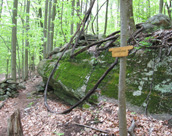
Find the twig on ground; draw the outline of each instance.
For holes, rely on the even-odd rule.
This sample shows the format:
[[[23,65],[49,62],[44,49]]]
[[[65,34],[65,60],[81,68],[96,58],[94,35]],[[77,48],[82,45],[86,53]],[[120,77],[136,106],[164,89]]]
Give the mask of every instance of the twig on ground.
[[[104,133],[110,133],[107,131],[101,130],[87,125],[77,124],[79,123],[75,123],[73,124],[78,126],[90,128],[97,131]]]

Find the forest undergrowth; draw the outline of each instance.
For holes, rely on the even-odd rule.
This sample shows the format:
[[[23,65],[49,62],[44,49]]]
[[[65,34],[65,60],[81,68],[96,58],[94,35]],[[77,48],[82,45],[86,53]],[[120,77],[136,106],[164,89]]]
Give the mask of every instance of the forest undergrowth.
[[[20,90],[18,97],[14,98],[10,98],[4,102],[4,106],[0,110],[0,136],[7,136],[7,121],[10,116],[16,109],[20,109],[21,115],[21,119],[23,130],[24,136],[82,136],[96,136],[100,135],[104,136],[109,135],[119,135],[118,118],[118,107],[117,103],[109,102],[103,99],[96,105],[94,105],[88,108],[77,108],[71,111],[70,113],[62,115],[63,114],[56,114],[48,112],[44,105],[43,94],[38,94],[36,90],[36,86],[42,81],[41,77],[37,76],[32,77],[34,78],[28,80],[25,84],[26,88],[25,90]],[[172,129],[168,123],[168,121],[157,120],[151,117],[147,117],[143,114],[139,114],[134,111],[127,110],[127,126],[131,136],[132,134],[143,136],[143,135],[147,136],[149,135],[168,136],[172,135]],[[48,102],[52,109],[56,111],[61,111],[70,107],[64,103],[57,98],[52,97],[51,92],[48,96]]]

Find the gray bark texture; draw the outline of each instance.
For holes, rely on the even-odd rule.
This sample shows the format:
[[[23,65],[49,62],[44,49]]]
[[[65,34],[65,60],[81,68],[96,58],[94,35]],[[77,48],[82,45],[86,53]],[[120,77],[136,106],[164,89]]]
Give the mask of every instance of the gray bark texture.
[[[43,58],[46,58],[46,45],[47,31],[47,17],[48,13],[47,15],[48,9],[48,0],[46,0],[45,3],[45,8],[44,21],[44,28],[43,33],[44,31],[44,37],[43,50]]]
[[[127,0],[127,4],[128,8],[127,6],[128,12],[127,11],[128,15],[127,14],[128,17],[127,22],[128,22],[127,26],[128,24],[128,30],[131,36],[136,30],[136,28],[133,14],[133,0]]]
[[[162,13],[163,9],[163,0],[159,0],[159,13],[163,14]]]
[[[18,4],[18,0],[14,0],[13,5],[12,20],[12,24],[14,24],[14,26],[12,28],[12,44],[11,42],[12,46],[12,50],[11,61],[12,75],[13,80],[16,81],[16,52],[17,38],[17,12]]]
[[[72,0],[72,9],[71,16],[73,17],[74,16],[74,12],[75,0]],[[71,35],[72,35],[74,31],[74,24],[72,19],[71,26],[71,31],[70,29]]]
[[[24,79],[26,80],[28,77],[28,52],[29,42],[28,38],[29,24],[29,20],[30,6],[30,0],[27,0],[27,4],[26,11],[27,15],[26,18],[26,33],[27,37],[25,43],[25,48],[26,46],[25,51],[25,72]]]
[[[109,0],[107,0],[106,7],[105,22],[104,31],[104,35],[106,35],[107,28],[108,18],[108,10],[109,4]]]
[[[53,45],[54,31],[54,22],[56,14],[56,8],[57,0],[54,0],[53,5],[52,16],[51,29],[51,36],[50,34],[51,40],[50,38],[51,42],[51,46],[50,49],[51,47],[50,51],[54,50],[53,49]]]
[[[120,67],[119,84],[118,96],[119,108],[118,114],[119,118],[119,132],[120,136],[127,136],[127,132],[126,117],[126,102],[125,93],[125,89],[126,69],[126,57],[122,57],[121,59],[120,57]],[[120,36],[121,43],[121,47],[126,46],[127,46],[127,39],[128,35],[127,28],[127,14],[128,10],[127,7],[128,1],[126,0],[120,0],[120,10],[121,32],[121,38]]]
[[[48,14],[49,12],[48,19],[48,32],[47,39],[47,43],[46,47],[47,45],[47,49],[46,52],[47,50],[46,54],[48,54],[51,50],[51,28],[52,16],[51,12],[52,4],[52,0],[50,0],[49,3],[49,9]]]

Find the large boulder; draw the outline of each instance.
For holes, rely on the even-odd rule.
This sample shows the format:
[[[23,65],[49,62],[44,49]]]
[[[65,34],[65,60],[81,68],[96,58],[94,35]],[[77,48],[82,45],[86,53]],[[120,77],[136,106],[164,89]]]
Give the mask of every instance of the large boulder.
[[[171,22],[168,16],[167,16],[163,14],[158,14],[156,15],[155,15],[147,20],[146,22],[142,24],[142,25],[145,30],[145,32],[150,32],[155,31],[161,29],[166,29],[171,28]]]
[[[126,93],[127,101],[133,104],[144,107],[147,105],[147,96],[151,90],[148,109],[151,112],[167,112],[172,113],[172,107],[171,103],[172,97],[172,55],[166,56],[164,48],[164,54],[159,59],[159,53],[157,50],[151,51],[144,51],[139,52],[135,55],[127,56],[127,66]],[[69,104],[73,104],[83,97],[96,83],[103,73],[107,70],[110,65],[115,59],[111,57],[111,53],[107,50],[100,52],[97,58],[93,57],[88,51],[80,54],[73,59],[69,59],[70,49],[60,62],[49,84],[54,90],[54,93],[63,100],[69,103]],[[99,86],[102,95],[115,98],[117,99],[118,95],[118,86],[119,70],[118,66],[112,70],[102,82]],[[51,57],[43,60],[39,63],[38,68],[38,72],[43,78],[44,82],[46,82],[59,56],[58,53]],[[99,96],[95,95],[89,101],[95,100]]]

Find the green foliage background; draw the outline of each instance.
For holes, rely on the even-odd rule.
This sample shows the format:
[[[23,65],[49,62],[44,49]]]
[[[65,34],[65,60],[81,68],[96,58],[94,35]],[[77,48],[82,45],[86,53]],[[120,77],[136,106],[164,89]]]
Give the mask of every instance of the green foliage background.
[[[17,22],[18,20],[17,29],[18,50],[17,53],[17,67],[21,70],[23,65],[21,63],[23,58],[25,46],[25,40],[28,39],[29,41],[29,54],[30,58],[28,63],[31,64],[31,57],[34,54],[36,65],[39,61],[39,57],[44,55],[42,53],[43,46],[42,48],[43,40],[43,29],[40,25],[40,20],[43,24],[44,20],[45,2],[46,1],[40,0],[31,1],[30,14],[28,15],[26,13],[26,0],[18,0],[18,13]],[[82,13],[80,13],[80,17],[77,16],[76,10],[82,10],[72,6],[72,0],[65,1],[57,1],[56,11],[57,11],[56,17],[54,22],[55,26],[54,39],[53,38],[54,43],[54,47],[62,46],[70,40],[71,35],[70,31],[71,23],[74,22],[74,33],[77,27],[77,23],[80,23],[83,17],[85,12],[86,0],[83,0],[82,3],[83,6]],[[10,73],[11,46],[12,26],[13,26],[11,18],[13,6],[13,0],[9,0],[3,3],[2,12],[0,23],[0,73],[7,73],[7,60],[9,60],[8,68]],[[151,16],[156,15],[159,11],[159,2],[156,0],[150,0],[150,4],[148,0],[133,0],[133,6],[134,18],[136,23],[144,22],[146,20]],[[120,29],[120,23],[119,4],[119,0],[109,0],[108,17],[107,35],[115,31]],[[98,14],[98,18],[99,34],[103,34],[104,30],[105,21],[106,3],[101,9]],[[93,22],[94,17],[96,14],[97,4],[95,4],[91,15],[91,20],[86,33],[92,33],[91,23],[93,23],[93,27],[96,33],[97,25],[96,20]],[[26,23],[22,24],[22,18],[25,22],[26,16],[31,16],[29,24],[30,28],[28,38],[26,35],[25,29]],[[40,7],[42,10],[42,18],[38,18],[38,11]],[[99,0],[99,8],[106,1]],[[71,16],[72,9],[74,9],[74,16]],[[166,8],[164,11],[167,14]],[[89,6],[89,2],[87,8],[87,10]],[[75,3],[76,6],[76,0]],[[19,64],[20,61],[20,66]]]

